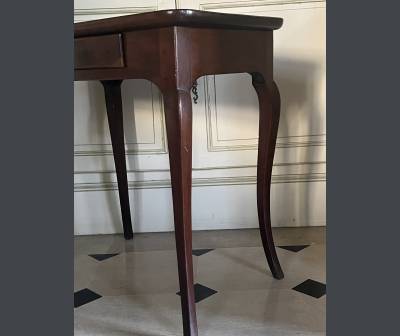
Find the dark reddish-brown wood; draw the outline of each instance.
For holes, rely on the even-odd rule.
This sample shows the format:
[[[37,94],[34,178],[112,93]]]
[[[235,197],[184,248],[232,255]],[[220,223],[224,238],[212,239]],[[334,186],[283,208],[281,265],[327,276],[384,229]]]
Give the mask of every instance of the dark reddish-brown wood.
[[[130,15],[113,18],[97,20],[75,24],[74,35],[76,37],[95,35],[101,35],[114,33],[174,26],[203,27],[222,28],[226,29],[261,30],[270,30],[279,29],[284,21],[280,18],[218,13],[186,9],[180,9],[178,10],[165,10],[154,12]]]
[[[101,37],[110,34],[121,34],[124,66],[120,68],[97,67],[96,61],[85,69],[75,67],[75,80],[101,80],[105,88],[107,107],[118,179],[124,226],[124,230],[129,230],[130,218],[123,144],[122,109],[120,94],[120,82],[125,79],[147,79],[155,83],[163,93],[170,162],[175,229],[184,336],[198,336],[193,281],[192,255],[191,192],[192,148],[192,111],[190,89],[197,78],[206,75],[247,72],[251,74],[260,105],[258,162],[257,167],[257,201],[260,231],[265,254],[273,276],[278,279],[283,278],[283,273],[278,260],[272,236],[270,206],[270,191],[272,167],[279,121],[280,101],[278,89],[273,79],[273,31],[282,25],[283,19],[214,13],[190,10],[170,10],[75,24],[75,39],[86,37]],[[76,64],[81,64],[79,53],[74,55]]]
[[[192,121],[190,88],[182,89],[171,89],[171,91],[164,92],[164,106],[169,152],[173,201],[176,243],[177,251],[182,311],[184,335],[197,335],[197,327],[193,281],[192,250],[191,202],[192,170]]]
[[[96,36],[76,38],[74,42],[75,64],[75,69],[111,68],[122,68],[124,65],[121,34],[114,34],[112,35]]]
[[[272,170],[280,113],[280,96],[275,82],[266,80],[262,74],[258,73],[252,73],[252,82],[258,96],[260,109],[259,124],[259,139],[258,150],[257,173],[257,204],[260,230],[263,246],[268,263],[272,273],[275,278],[280,279],[284,277],[276,252],[272,234],[271,225],[270,202],[270,191]]]
[[[116,170],[120,204],[125,239],[133,239],[133,234],[130,210],[126,166],[124,140],[123,117],[121,90],[121,80],[115,80],[113,81],[101,81],[104,88],[107,114],[112,144],[115,166]]]

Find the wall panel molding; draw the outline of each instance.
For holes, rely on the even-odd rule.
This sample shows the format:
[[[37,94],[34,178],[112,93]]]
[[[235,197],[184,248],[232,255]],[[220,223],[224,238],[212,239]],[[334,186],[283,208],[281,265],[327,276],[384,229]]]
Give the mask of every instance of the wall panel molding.
[[[151,100],[152,124],[153,139],[152,142],[126,142],[125,145],[126,155],[138,155],[142,154],[151,155],[164,154],[168,153],[167,149],[166,132],[165,128],[163,100],[161,93],[157,90],[155,88],[154,84],[150,83]],[[112,146],[110,143],[93,144],[85,144],[79,143],[74,145],[74,157],[83,156],[100,156],[113,155]]]
[[[202,171],[225,170],[239,169],[250,168],[257,168],[257,165],[228,165],[226,166],[220,166],[198,167],[193,167],[192,171],[196,172],[197,171]],[[294,166],[317,165],[326,165],[326,161],[315,161],[313,162],[294,162],[274,163],[272,167],[286,167]],[[171,171],[168,169],[164,169],[160,168],[160,169],[154,168],[156,169],[128,169],[126,173],[154,173],[165,172],[169,173]],[[96,174],[105,174],[116,173],[115,170],[88,170],[86,171],[75,171],[73,175]]]
[[[327,0],[254,0],[252,1],[230,1],[208,2],[200,2],[199,7],[202,10],[211,10],[229,8],[255,7],[264,6],[288,5],[305,4],[312,3],[310,4],[321,3],[325,3]]]
[[[192,181],[193,187],[233,185],[252,184],[256,184],[256,165],[248,165],[246,166],[203,167],[194,167]],[[272,183],[290,183],[326,181],[326,162],[322,161],[319,162],[278,163],[274,165],[274,169],[272,177]],[[74,192],[117,190],[117,186],[114,169],[107,171],[89,171],[75,172]],[[139,189],[170,188],[170,174],[169,169],[133,169],[127,171],[128,175],[128,179],[129,189]]]
[[[231,177],[198,178],[192,179],[192,186],[195,187],[222,186],[227,185],[239,185],[256,184],[256,176],[235,176]],[[317,182],[326,181],[326,173],[312,173],[310,174],[278,174],[272,176],[272,183],[289,183],[312,182]],[[76,183],[74,186],[74,191],[78,192],[101,191],[118,190],[118,186],[116,182],[103,182],[99,183]],[[171,186],[170,179],[165,179],[159,180],[128,181],[128,189],[139,189],[170,188]]]
[[[74,12],[74,16],[94,15],[113,14],[135,14],[147,12],[152,11],[156,11],[158,7],[151,6],[149,7],[124,7],[102,8],[83,8],[75,9]]]
[[[158,10],[158,8],[154,6],[149,6],[147,7],[121,7],[99,8],[80,8],[74,10],[74,22],[77,23],[92,20],[125,15],[137,14],[154,11]]]
[[[218,113],[216,97],[217,95],[217,90],[215,76],[205,76],[204,81],[205,105],[206,120],[207,140],[207,148],[209,152],[230,151],[257,150],[258,146],[258,137],[243,139],[237,139],[233,138],[229,139],[222,139],[218,133]],[[284,148],[291,148],[317,146],[326,146],[326,134],[309,134],[305,135],[300,135],[278,136],[276,146],[277,149]]]

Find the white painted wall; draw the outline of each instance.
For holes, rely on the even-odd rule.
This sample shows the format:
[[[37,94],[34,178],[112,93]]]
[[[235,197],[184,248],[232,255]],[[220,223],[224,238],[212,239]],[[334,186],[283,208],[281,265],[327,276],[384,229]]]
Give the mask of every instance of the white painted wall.
[[[275,33],[275,78],[280,88],[282,99],[281,119],[273,171],[272,204],[273,226],[308,226],[325,225],[326,144],[325,111],[325,1],[272,0],[226,1],[179,0],[147,1],[127,0],[75,0],[75,22],[169,8],[191,8],[221,12],[284,17],[284,26]],[[257,227],[255,173],[258,124],[257,99],[248,74],[203,77],[199,81],[199,101],[193,108],[193,226],[195,230]],[[169,168],[162,99],[157,88],[148,81],[133,80],[124,82],[123,91],[128,173],[134,232],[173,231],[172,200],[169,184]],[[116,181],[102,87],[97,82],[76,82],[75,87],[74,128],[75,186],[75,235],[122,232]]]

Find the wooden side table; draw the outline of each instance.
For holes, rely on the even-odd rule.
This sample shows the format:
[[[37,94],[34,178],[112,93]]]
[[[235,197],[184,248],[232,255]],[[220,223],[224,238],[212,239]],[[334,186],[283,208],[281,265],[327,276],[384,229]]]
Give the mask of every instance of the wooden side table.
[[[191,206],[192,140],[192,120],[191,89],[197,78],[206,75],[249,72],[259,100],[259,139],[257,173],[257,201],[260,232],[266,257],[273,276],[280,280],[284,276],[277,257],[272,235],[270,213],[270,188],[272,167],[280,114],[280,98],[278,89],[273,79],[273,30],[281,28],[283,20],[279,18],[224,14],[191,10],[168,10],[93,21],[75,24],[74,30],[75,42],[75,81],[100,80],[104,87],[108,117],[117,176],[125,239],[133,238],[130,212],[125,157],[121,92],[121,84],[124,79],[146,79],[155,83],[163,94],[170,163],[176,241],[184,336],[198,336],[193,282]]]

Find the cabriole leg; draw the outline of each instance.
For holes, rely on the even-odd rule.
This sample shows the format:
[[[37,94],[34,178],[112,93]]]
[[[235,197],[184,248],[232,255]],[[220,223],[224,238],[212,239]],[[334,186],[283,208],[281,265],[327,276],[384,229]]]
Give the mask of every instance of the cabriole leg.
[[[259,74],[252,74],[253,81],[253,85],[257,93],[259,101],[259,138],[257,168],[257,203],[260,233],[264,250],[271,271],[275,279],[282,279],[284,275],[277,256],[273,239],[271,225],[270,199],[271,179],[273,161],[279,122],[280,112],[280,95],[276,83],[272,81],[268,82]]]

